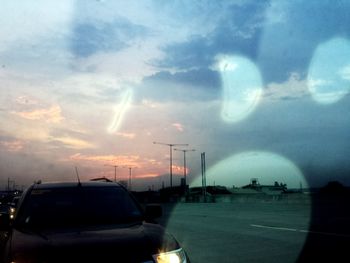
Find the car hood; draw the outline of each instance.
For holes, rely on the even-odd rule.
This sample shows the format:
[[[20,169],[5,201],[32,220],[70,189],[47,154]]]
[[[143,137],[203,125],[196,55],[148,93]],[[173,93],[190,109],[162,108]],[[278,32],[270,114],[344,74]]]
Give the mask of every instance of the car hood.
[[[167,234],[161,226],[144,222],[139,224],[120,226],[77,228],[68,230],[22,231],[14,229],[11,238],[10,255],[12,261],[19,262],[98,262],[104,261],[113,262],[142,262],[150,260],[152,255],[163,251],[168,251],[176,249],[179,247],[177,242],[171,235]]]

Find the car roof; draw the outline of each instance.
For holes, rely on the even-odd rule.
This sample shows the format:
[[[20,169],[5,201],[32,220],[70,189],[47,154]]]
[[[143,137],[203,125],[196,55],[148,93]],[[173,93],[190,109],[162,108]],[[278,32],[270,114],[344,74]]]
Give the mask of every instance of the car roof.
[[[37,183],[33,185],[33,189],[46,189],[65,188],[73,188],[78,186],[78,185],[82,187],[118,187],[123,188],[120,184],[112,182],[89,181],[88,181],[86,182],[53,182]]]

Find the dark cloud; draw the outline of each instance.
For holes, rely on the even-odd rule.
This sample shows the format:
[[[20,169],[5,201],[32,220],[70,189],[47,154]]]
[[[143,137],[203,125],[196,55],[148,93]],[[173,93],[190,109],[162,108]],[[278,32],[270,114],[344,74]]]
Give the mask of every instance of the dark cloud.
[[[202,100],[204,101],[209,100],[218,99],[221,94],[221,89],[220,91],[221,84],[220,75],[215,71],[208,69],[203,68],[199,69],[191,70],[184,72],[171,73],[168,71],[162,71],[150,76],[144,78],[141,84],[137,88],[136,93],[138,102],[146,99],[161,101],[193,101]]]
[[[253,59],[257,56],[257,48],[264,19],[264,13],[267,6],[267,1],[260,1],[258,2],[252,2],[245,5],[233,4],[227,8],[226,13],[220,20],[214,31],[205,36],[199,36],[195,34],[186,42],[173,44],[163,47],[167,57],[161,61],[155,63],[162,67],[174,67],[180,69],[184,69],[204,67],[209,67],[214,61],[215,55],[222,53],[232,53],[241,54]]]
[[[204,68],[193,70],[183,72],[178,72],[173,74],[167,71],[162,71],[155,74],[151,76],[144,78],[144,82],[156,82],[158,81],[173,82],[181,84],[185,84],[193,86],[211,90],[216,90],[220,88],[221,82],[218,72]]]
[[[78,22],[73,28],[73,35],[71,39],[71,50],[74,55],[78,57],[87,57],[101,51],[107,52],[120,50],[128,46],[132,40],[147,35],[147,29],[143,26],[134,24],[127,20],[122,18],[118,18],[109,23],[105,22],[91,22],[87,21],[83,22]]]
[[[282,82],[289,78],[291,72],[297,72],[302,78],[306,77],[308,66],[317,45],[334,37],[350,37],[350,17],[348,13],[350,2],[346,1],[300,1],[286,2],[270,1],[258,1],[242,5],[232,4],[213,31],[205,36],[193,34],[188,41],[169,45],[163,48],[166,56],[163,60],[155,62],[158,66],[167,68],[175,68],[183,70],[202,67],[209,67],[214,61],[215,56],[221,53],[226,54],[233,54],[245,56],[255,62],[260,69],[265,83],[276,82]],[[279,6],[284,11],[282,21],[272,23],[266,15],[275,7],[272,6]]]
[[[309,63],[312,58],[315,48],[321,43],[335,37],[350,37],[350,16],[347,14],[350,7],[350,2],[342,1],[293,1],[289,2],[277,3],[283,6],[284,14],[283,21],[280,23],[268,24],[264,29],[264,33],[260,43],[260,48],[258,60],[258,64],[264,78],[265,82],[282,82],[289,77],[291,72],[297,72],[300,76],[305,77],[307,73]]]

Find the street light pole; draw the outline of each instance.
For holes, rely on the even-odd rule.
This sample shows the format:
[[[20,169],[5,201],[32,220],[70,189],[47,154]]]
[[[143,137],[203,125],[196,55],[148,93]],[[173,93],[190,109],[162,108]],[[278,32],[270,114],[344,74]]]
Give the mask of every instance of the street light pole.
[[[131,185],[132,181],[132,169],[134,168],[138,168],[136,167],[126,167],[128,166],[124,167],[124,168],[128,168],[129,170],[129,177],[128,188],[130,192],[132,189]]]
[[[176,151],[181,151],[183,152],[184,160],[184,181],[185,185],[187,184],[186,179],[187,174],[186,167],[186,152],[195,151],[195,149],[173,149]]]
[[[157,142],[153,142],[153,144],[165,145],[170,147],[170,186],[172,189],[172,147],[175,146],[188,146],[188,144],[173,144],[163,143]]]
[[[119,166],[115,165],[109,165],[105,164],[105,166],[109,166],[114,167],[114,182],[116,182],[116,168]]]
[[[131,191],[131,172],[132,168],[130,166],[129,168],[129,191]]]
[[[169,147],[170,145],[170,186],[172,189],[172,149],[173,145],[170,144]]]

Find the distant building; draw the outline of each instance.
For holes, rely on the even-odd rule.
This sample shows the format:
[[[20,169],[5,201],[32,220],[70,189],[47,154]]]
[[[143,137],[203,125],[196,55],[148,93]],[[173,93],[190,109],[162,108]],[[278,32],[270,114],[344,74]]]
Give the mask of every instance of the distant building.
[[[276,182],[272,185],[261,185],[258,180],[257,178],[252,178],[250,184],[246,185],[241,188],[234,188],[231,190],[233,194],[254,194],[275,195],[281,195],[281,194],[286,192],[287,190],[287,185],[285,184]]]

